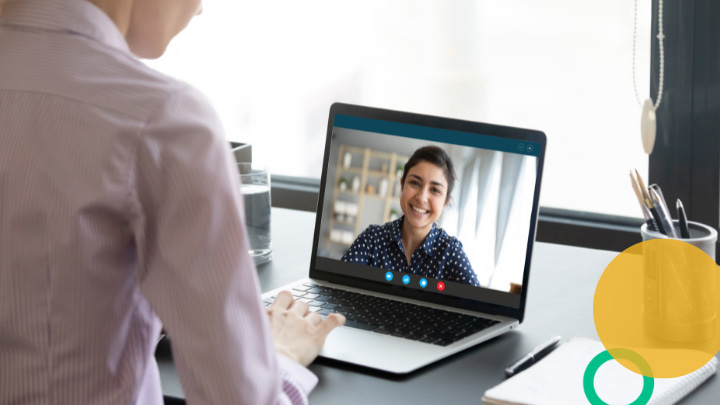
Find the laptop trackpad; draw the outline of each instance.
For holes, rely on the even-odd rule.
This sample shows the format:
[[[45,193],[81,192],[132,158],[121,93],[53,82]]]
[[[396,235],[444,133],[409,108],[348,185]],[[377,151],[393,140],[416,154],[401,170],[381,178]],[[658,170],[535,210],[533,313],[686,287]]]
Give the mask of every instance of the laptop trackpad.
[[[362,351],[362,347],[368,345],[368,339],[374,337],[373,335],[380,337],[380,335],[370,332],[348,327],[339,327],[332,331],[328,336],[322,350],[321,349],[320,355],[325,357],[337,359],[345,359],[353,353],[358,353]]]
[[[421,343],[414,341],[347,327],[341,327],[330,333],[322,350],[320,356],[360,365],[399,374],[407,373],[444,356],[449,348]]]

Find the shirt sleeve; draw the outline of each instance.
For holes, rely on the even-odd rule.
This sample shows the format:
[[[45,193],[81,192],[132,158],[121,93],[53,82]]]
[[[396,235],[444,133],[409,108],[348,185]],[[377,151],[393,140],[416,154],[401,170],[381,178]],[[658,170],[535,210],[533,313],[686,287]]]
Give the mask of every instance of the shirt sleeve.
[[[139,289],[171,335],[174,360],[188,402],[198,404],[304,404],[317,379],[307,369],[286,359],[279,362],[271,337],[253,261],[248,254],[248,242],[237,169],[217,116],[204,98],[193,89],[184,89],[168,97],[151,117],[138,137],[130,196],[139,267]]]
[[[470,261],[465,252],[462,243],[457,239],[455,247],[455,253],[457,258],[454,261],[453,266],[456,270],[456,274],[460,275],[458,281],[472,286],[481,287],[481,285],[477,278],[477,276],[471,265]]]
[[[341,258],[342,261],[365,265],[370,265],[370,255],[372,244],[372,239],[370,236],[370,226],[358,236]]]

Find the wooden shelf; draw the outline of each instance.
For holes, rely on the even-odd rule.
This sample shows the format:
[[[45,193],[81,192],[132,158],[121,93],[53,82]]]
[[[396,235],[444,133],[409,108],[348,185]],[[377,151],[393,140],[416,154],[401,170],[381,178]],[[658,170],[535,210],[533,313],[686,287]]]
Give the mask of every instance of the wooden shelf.
[[[358,213],[355,217],[355,222],[342,222],[335,220],[335,214],[331,214],[329,231],[333,229],[334,224],[350,227],[354,226],[354,234],[359,235],[362,230],[359,226],[363,223],[383,223],[388,222],[391,210],[399,203],[399,198],[392,196],[399,178],[396,176],[398,164],[404,164],[408,157],[374,149],[341,144],[338,151],[337,166],[333,191],[332,203],[333,207],[340,194],[357,196]],[[360,190],[356,193],[350,189],[340,191],[338,185],[343,173],[351,173],[360,177]],[[388,187],[386,195],[382,196],[376,193],[371,194],[366,191],[368,183],[377,188],[383,179],[387,179]],[[381,212],[365,213],[365,198],[373,200],[373,206],[377,207],[377,201],[384,203]],[[343,167],[343,158],[346,152],[353,155],[352,163],[356,164],[349,167]],[[328,234],[326,246],[329,250],[331,244],[350,246],[346,243],[331,241]],[[362,167],[354,166],[359,163],[358,154],[362,156]],[[373,215],[372,218],[363,219],[363,215]],[[348,186],[352,185],[352,178],[348,178]],[[381,167],[385,170],[376,170]]]
[[[331,223],[336,224],[350,226],[355,226],[357,223],[357,219],[354,221],[340,221],[336,219],[333,219]]]
[[[371,148],[370,153],[371,157],[376,158],[387,160],[391,160],[394,154],[392,153],[385,152],[373,150]]]
[[[386,178],[390,178],[390,174],[385,172],[380,171],[376,171],[368,170],[367,173],[370,176]]]
[[[357,174],[362,174],[363,172],[363,168],[353,167],[355,166],[351,166],[349,167],[340,167],[340,170],[345,172],[349,172]]]
[[[339,190],[338,188],[338,192],[344,194],[352,195],[357,196],[358,196],[361,194],[358,190],[357,192],[352,190]]]

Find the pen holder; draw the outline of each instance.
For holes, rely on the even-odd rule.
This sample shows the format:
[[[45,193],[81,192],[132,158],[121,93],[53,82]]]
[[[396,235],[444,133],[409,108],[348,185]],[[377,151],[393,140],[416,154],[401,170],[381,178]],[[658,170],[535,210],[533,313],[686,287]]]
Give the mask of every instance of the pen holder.
[[[688,257],[684,249],[665,244],[644,244],[643,249],[644,271],[644,302],[643,311],[645,332],[655,337],[676,342],[695,342],[707,340],[715,336],[717,317],[714,303],[717,293],[716,289],[717,265],[710,263],[710,269],[707,261],[701,263]],[[674,239],[691,244],[706,253],[715,262],[715,248],[718,235],[716,230],[706,225],[695,222],[688,222],[690,238],[681,239],[671,238],[659,232],[648,230],[646,223],[641,226],[642,241],[657,239]],[[673,225],[679,235],[678,221],[674,220]]]

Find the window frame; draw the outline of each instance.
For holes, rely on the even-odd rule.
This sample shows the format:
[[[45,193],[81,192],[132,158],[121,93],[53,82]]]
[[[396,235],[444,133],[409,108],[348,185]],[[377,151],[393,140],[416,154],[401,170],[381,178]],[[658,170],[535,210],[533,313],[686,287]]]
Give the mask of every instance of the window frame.
[[[657,134],[654,149],[649,159],[649,184],[656,183],[660,185],[674,215],[674,199],[681,198],[690,220],[708,224],[717,230],[720,225],[720,75],[712,75],[720,70],[720,25],[712,24],[720,15],[720,2],[712,0],[664,0],[664,87],[662,101],[657,112]],[[537,241],[598,249],[621,251],[641,240],[639,228],[642,223],[641,219],[546,207],[540,207],[537,231]],[[272,206],[309,211],[316,211],[320,180],[280,175],[272,175]],[[657,36],[658,30],[657,17],[652,22],[651,69],[650,88],[654,101],[657,97],[660,63]],[[652,16],[658,16],[658,0],[652,0]]]
[[[720,226],[720,74],[720,26],[712,23],[720,17],[720,2],[712,0],[664,0],[665,55],[663,100],[657,112],[657,135],[655,147],[650,159],[649,182],[660,184],[674,214],[674,201],[677,197],[682,200],[689,219],[706,224],[716,229]],[[657,94],[659,74],[659,47],[657,41],[652,41],[651,94]],[[653,0],[653,13],[657,14],[658,0]],[[653,21],[653,38],[657,33],[657,21]]]

